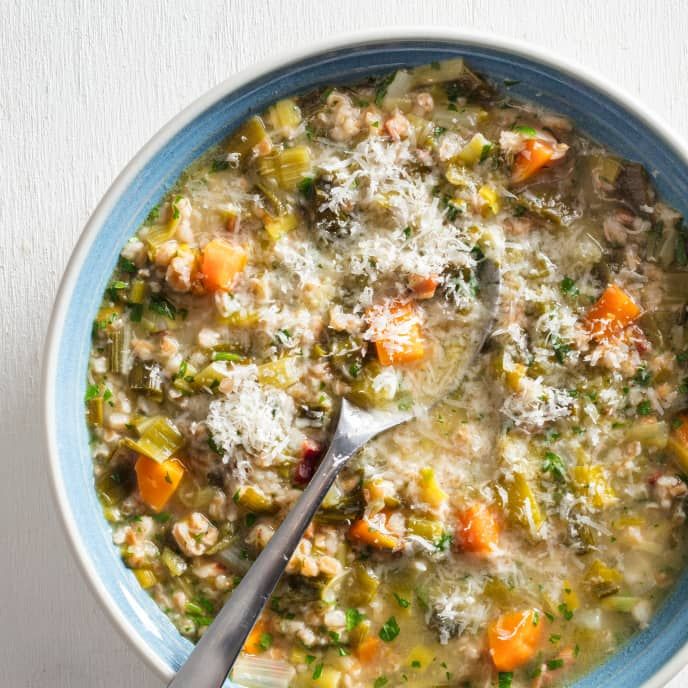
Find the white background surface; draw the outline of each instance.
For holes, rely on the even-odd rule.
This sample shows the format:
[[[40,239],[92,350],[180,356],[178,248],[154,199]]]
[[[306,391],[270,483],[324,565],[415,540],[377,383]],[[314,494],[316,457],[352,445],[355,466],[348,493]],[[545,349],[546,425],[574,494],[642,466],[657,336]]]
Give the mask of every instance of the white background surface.
[[[82,579],[60,529],[51,497],[39,417],[39,357],[51,305],[63,268],[85,221],[117,173],[157,129],[189,102],[232,73],[268,55],[339,32],[395,24],[471,27],[521,38],[583,63],[633,93],[685,137],[688,133],[686,106],[688,4],[677,1],[619,0],[560,2],[554,0],[412,1],[351,0],[284,1],[238,0],[226,4],[204,0],[139,0],[121,4],[107,0],[68,3],[45,0],[0,0],[0,309],[1,317],[0,363],[0,688],[87,688],[159,688],[162,683],[111,626]],[[671,688],[688,687],[688,669],[670,684]]]

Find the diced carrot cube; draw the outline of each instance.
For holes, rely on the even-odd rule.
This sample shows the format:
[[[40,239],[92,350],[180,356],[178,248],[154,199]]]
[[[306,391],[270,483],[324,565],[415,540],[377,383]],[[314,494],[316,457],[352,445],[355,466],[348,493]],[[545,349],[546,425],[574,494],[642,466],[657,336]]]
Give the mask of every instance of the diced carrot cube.
[[[379,652],[381,643],[380,639],[373,636],[365,638],[356,648],[355,651],[356,656],[362,664],[368,664],[376,658]]]
[[[261,641],[267,630],[267,623],[260,617],[256,622],[248,636],[242,651],[248,654],[256,655],[265,650],[261,645]]]
[[[551,143],[535,138],[530,138],[525,143],[525,148],[519,152],[515,160],[511,180],[514,183],[520,183],[528,179],[536,173],[551,160],[554,154],[554,147]]]
[[[139,455],[135,467],[139,491],[143,501],[156,511],[160,511],[176,491],[184,474],[184,469],[181,463],[175,459],[169,459],[160,463],[144,455]]]
[[[409,303],[395,303],[386,307],[378,307],[372,311],[375,320],[381,320],[381,324],[375,323],[376,334],[374,340],[378,359],[383,366],[410,363],[423,359],[425,355],[425,340],[422,333],[420,318],[413,305]]]
[[[435,294],[437,287],[439,284],[439,279],[433,275],[425,277],[418,275],[411,275],[409,279],[409,286],[414,294],[415,298],[422,300],[432,298]]]
[[[497,516],[494,511],[484,504],[476,503],[458,514],[457,541],[463,550],[482,556],[491,554],[497,548],[500,532],[500,524]]]
[[[237,274],[243,271],[246,265],[247,259],[246,251],[240,246],[228,242],[222,239],[212,239],[203,250],[201,265],[201,271],[206,289],[211,292],[231,289],[232,285]]]
[[[401,538],[395,533],[390,532],[387,527],[387,515],[383,512],[372,516],[366,517],[356,520],[351,526],[349,530],[349,537],[353,540],[365,545],[385,550],[398,550],[401,546]]]
[[[542,616],[538,610],[528,608],[528,610],[505,613],[488,626],[488,642],[490,655],[495,666],[498,671],[512,671],[527,663],[535,656],[541,640],[543,625]]]
[[[585,322],[593,338],[597,340],[606,338],[613,335],[618,334],[639,317],[641,309],[623,289],[613,284],[607,287],[598,300],[590,309],[585,318]]]

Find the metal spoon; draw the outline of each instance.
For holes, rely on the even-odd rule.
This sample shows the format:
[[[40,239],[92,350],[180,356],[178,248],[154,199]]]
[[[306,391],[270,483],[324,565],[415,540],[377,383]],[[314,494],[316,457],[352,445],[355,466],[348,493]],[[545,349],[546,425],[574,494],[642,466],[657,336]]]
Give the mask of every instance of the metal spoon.
[[[220,688],[225,680],[258,617],[281,577],[300,540],[337,476],[353,454],[371,439],[386,430],[410,420],[414,415],[412,411],[364,410],[344,399],[332,441],[315,474],[299,499],[206,631],[172,681],[168,684],[168,688]],[[480,292],[488,315],[487,322],[471,360],[482,349],[493,327],[499,300],[500,270],[492,260],[484,259],[479,268]],[[456,379],[458,385],[465,375],[465,368]]]

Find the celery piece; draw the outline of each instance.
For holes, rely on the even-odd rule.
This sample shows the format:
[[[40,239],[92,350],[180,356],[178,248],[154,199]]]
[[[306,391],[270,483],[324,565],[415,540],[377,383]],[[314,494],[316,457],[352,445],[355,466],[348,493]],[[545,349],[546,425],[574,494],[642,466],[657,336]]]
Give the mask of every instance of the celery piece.
[[[383,83],[379,92],[378,99],[383,110],[389,113],[397,107],[404,112],[411,109],[411,99],[408,92],[414,87],[414,78],[410,72],[405,70],[397,70],[393,77],[389,83]]]
[[[526,528],[538,531],[544,521],[541,511],[526,477],[521,473],[517,472],[513,474],[513,480],[504,484],[508,497],[507,510],[511,520]]]
[[[221,361],[217,361],[209,364],[194,376],[193,387],[197,390],[204,390],[213,393],[217,390],[221,381],[225,379],[229,373],[225,363]]]
[[[265,177],[274,179],[280,188],[289,191],[295,191],[299,183],[311,168],[311,156],[310,149],[306,146],[296,146],[264,157],[259,161],[258,168],[260,174]]]
[[[106,350],[109,372],[118,373],[122,372],[124,359],[128,345],[128,332],[124,326],[110,331],[106,344]]]
[[[104,414],[104,400],[102,396],[98,396],[87,400],[87,415],[89,424],[93,427],[98,427],[102,426]]]
[[[261,384],[268,385],[282,389],[286,389],[299,380],[299,374],[295,357],[286,356],[277,360],[258,366],[258,380]]]
[[[141,232],[141,237],[148,247],[149,255],[153,258],[158,248],[168,241],[172,240],[175,236],[180,220],[179,213],[173,213],[169,221],[164,224],[155,224]]]
[[[669,437],[669,428],[667,423],[663,421],[656,421],[648,423],[636,423],[630,426],[626,433],[626,439],[630,441],[639,441],[644,448],[664,449],[667,445]]]
[[[133,304],[142,304],[146,298],[147,286],[145,281],[141,279],[134,279],[131,284],[128,300]]]
[[[260,319],[258,312],[254,311],[240,310],[242,311],[236,311],[225,317],[217,318],[221,325],[222,324],[238,328],[247,328],[252,327],[259,323]]]
[[[346,494],[340,494],[336,497],[331,497],[332,489],[328,494],[330,498],[327,504],[324,502],[320,510],[315,515],[314,520],[319,523],[337,524],[346,523],[350,523],[361,515],[364,507],[363,500],[363,496],[361,490],[355,490]]]
[[[171,576],[177,577],[183,574],[187,568],[187,564],[183,557],[166,547],[164,547],[161,557],[161,560]]]
[[[347,581],[346,594],[347,603],[355,607],[361,607],[367,605],[374,599],[380,584],[380,580],[373,571],[366,566],[363,562],[355,562],[351,568],[349,580]]]
[[[459,128],[467,128],[474,129],[481,122],[486,119],[488,115],[487,111],[478,106],[466,106],[459,109],[452,109],[437,107],[433,113],[433,121],[437,126],[452,130]]]
[[[256,686],[262,688],[288,688],[292,685],[296,672],[292,665],[282,660],[274,660],[266,657],[243,654],[234,662],[231,675],[232,681],[236,684],[246,686]]]
[[[123,501],[131,492],[134,486],[134,481],[133,472],[122,468],[108,468],[100,475],[96,481],[96,491],[101,502],[104,506],[111,507],[116,505]]]
[[[639,597],[627,596],[611,595],[603,599],[601,603],[602,607],[609,610],[622,613],[631,613],[635,607],[643,599]]]
[[[434,127],[431,122],[421,117],[419,117],[411,113],[407,113],[407,118],[413,127],[415,134],[416,145],[421,148],[432,142],[432,138]]]
[[[142,588],[147,589],[153,586],[157,583],[157,579],[155,575],[151,570],[139,568],[140,569],[133,569],[133,572],[139,584]]]
[[[282,99],[269,109],[268,117],[274,129],[279,131],[288,136],[292,134],[302,121],[301,111],[295,101],[291,99]]]
[[[424,518],[414,517],[410,517],[407,522],[407,529],[409,533],[421,537],[430,542],[434,542],[442,537],[444,531],[444,527],[440,521]]]
[[[189,395],[195,391],[192,384],[198,371],[192,364],[185,360],[174,378],[172,383],[173,387],[184,394]]]
[[[227,145],[227,149],[230,153],[235,152],[243,156],[251,153],[255,147],[264,141],[264,139],[269,138],[263,121],[259,116],[253,116],[240,126],[231,137]]]
[[[257,181],[256,186],[261,193],[271,205],[274,213],[279,216],[286,213],[286,209],[285,204],[275,191],[266,184]]]
[[[414,86],[422,85],[424,86],[451,81],[461,80],[468,75],[472,75],[464,64],[463,58],[454,58],[416,67],[411,70]]]
[[[129,374],[129,386],[132,391],[144,394],[159,402],[163,400],[163,374],[161,366],[157,363],[137,360],[134,364]]]
[[[207,486],[203,487],[198,485],[192,480],[185,480],[179,488],[177,492],[177,496],[184,506],[195,509],[199,509],[207,507],[220,491],[218,487]]]
[[[597,465],[577,465],[572,471],[575,492],[580,496],[587,498],[592,506],[597,509],[601,509],[613,503],[616,498],[615,492],[607,480],[603,466]]]
[[[124,444],[137,453],[143,454],[156,461],[161,463],[172,457],[175,452],[183,445],[184,440],[182,435],[170,419],[162,416],[157,416],[147,425],[138,440],[124,438]]]
[[[620,585],[623,580],[623,575],[616,569],[608,566],[598,559],[595,559],[588,568],[585,574],[585,580],[591,591],[600,599],[606,597],[616,594],[620,589]]]
[[[461,162],[468,165],[473,165],[480,161],[483,156],[486,149],[488,150],[492,147],[492,143],[480,133],[476,133],[466,145],[461,150],[457,155],[456,159]]]
[[[214,351],[211,355],[211,360],[214,362],[218,361],[233,362],[239,362],[244,361],[244,356],[240,354],[228,351]]]
[[[271,497],[269,497],[258,488],[250,485],[240,487],[236,492],[233,497],[235,503],[250,512],[255,513],[274,513],[279,510],[279,507]]]
[[[376,389],[373,383],[375,378],[382,372],[382,366],[376,361],[369,361],[364,364],[357,377],[352,381],[349,396],[353,402],[365,408],[377,407],[382,406],[391,401],[388,391],[382,388]]]
[[[298,217],[295,213],[287,213],[287,214],[276,216],[267,215],[263,220],[265,230],[273,241],[277,241],[283,236],[297,227],[299,222]]]
[[[600,179],[610,184],[614,185],[616,182],[622,169],[621,163],[617,160],[608,156],[602,156],[599,161],[596,171]]]

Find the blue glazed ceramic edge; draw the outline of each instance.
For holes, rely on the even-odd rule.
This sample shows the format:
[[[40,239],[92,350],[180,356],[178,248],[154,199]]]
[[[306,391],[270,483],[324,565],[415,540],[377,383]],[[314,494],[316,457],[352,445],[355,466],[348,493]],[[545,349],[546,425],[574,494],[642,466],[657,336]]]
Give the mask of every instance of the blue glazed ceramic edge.
[[[94,217],[68,268],[58,298],[47,342],[44,370],[46,426],[58,503],[77,554],[94,588],[122,631],[160,672],[169,677],[189,653],[192,644],[182,638],[122,564],[92,488],[91,464],[82,406],[90,338],[90,325],[122,245],[188,164],[209,146],[221,140],[248,114],[261,110],[274,99],[333,81],[343,82],[400,67],[461,55],[475,68],[499,82],[506,79],[521,82],[508,89],[516,96],[534,100],[572,117],[581,128],[628,158],[639,160],[652,171],[661,194],[683,212],[687,211],[680,192],[687,187],[688,165],[679,145],[651,120],[607,89],[597,87],[568,67],[550,64],[550,60],[525,47],[491,37],[427,31],[397,30],[397,37],[342,39],[336,46],[271,68],[235,88],[223,84],[172,122],[147,146],[109,192]],[[684,576],[651,624],[605,664],[575,684],[577,688],[624,685],[633,688],[651,679],[688,642],[688,576]]]

